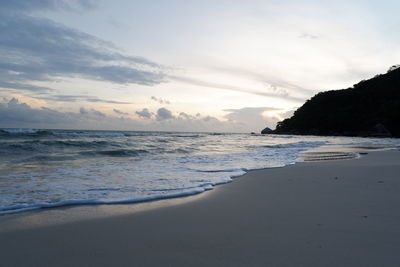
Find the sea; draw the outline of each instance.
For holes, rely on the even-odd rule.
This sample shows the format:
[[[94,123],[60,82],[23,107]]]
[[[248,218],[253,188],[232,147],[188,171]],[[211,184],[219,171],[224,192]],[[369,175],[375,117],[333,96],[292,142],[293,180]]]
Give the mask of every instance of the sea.
[[[0,129],[0,215],[31,210],[73,205],[117,204],[142,202],[198,194],[211,189],[217,185],[228,183],[250,170],[281,167],[303,161],[305,153],[323,147],[327,149],[341,147],[371,147],[382,148],[399,147],[400,139],[374,138],[332,137],[222,133],[145,132],[141,131],[104,131],[70,130],[14,129]],[[344,158],[356,153],[341,153]]]

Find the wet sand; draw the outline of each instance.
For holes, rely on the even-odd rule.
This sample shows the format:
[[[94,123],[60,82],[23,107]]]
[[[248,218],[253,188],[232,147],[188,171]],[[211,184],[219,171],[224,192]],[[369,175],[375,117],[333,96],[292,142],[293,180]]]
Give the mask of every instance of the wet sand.
[[[148,203],[142,204],[144,208],[133,211],[116,212],[121,206],[107,206],[108,210],[117,210],[109,216],[96,216],[96,212],[101,212],[99,207],[56,209],[50,213],[62,212],[62,217],[75,216],[77,210],[92,209],[92,215],[73,220],[59,220],[55,223],[37,223],[33,226],[9,227],[28,218],[39,218],[49,216],[42,212],[30,213],[0,217],[0,266],[298,266],[400,266],[400,152],[396,150],[373,152],[356,159],[301,163],[281,168],[252,171],[228,184],[217,187],[201,197],[182,199],[177,204],[173,201],[161,205]]]

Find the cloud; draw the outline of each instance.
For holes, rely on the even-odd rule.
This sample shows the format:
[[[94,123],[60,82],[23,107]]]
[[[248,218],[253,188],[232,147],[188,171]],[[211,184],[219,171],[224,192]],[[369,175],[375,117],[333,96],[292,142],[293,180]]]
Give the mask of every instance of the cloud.
[[[220,89],[233,91],[245,93],[262,96],[266,97],[290,100],[297,103],[300,103],[304,102],[304,98],[297,97],[289,95],[288,93],[283,91],[277,92],[278,91],[272,92],[266,92],[254,90],[247,88],[237,87],[237,86],[219,83],[209,82],[202,80],[186,77],[175,76],[171,75],[170,78],[174,80],[194,85],[204,87]],[[273,88],[275,87],[270,87]]]
[[[89,110],[82,107],[80,109],[80,114],[93,117],[105,117],[107,116],[103,113],[94,109],[89,109]]]
[[[202,119],[202,120],[206,122],[218,122],[220,121],[216,118],[211,116],[207,116]]]
[[[149,119],[153,116],[153,113],[148,110],[147,108],[143,108],[141,111],[137,111],[135,112],[138,116],[142,118]]]
[[[171,102],[165,99],[154,97],[156,96],[151,96],[151,100],[152,100],[161,104],[171,104]]]
[[[0,66],[0,86],[28,91],[52,91],[48,88],[31,85],[31,81],[52,81],[57,77],[79,77],[94,80],[98,80],[124,84],[156,85],[165,81],[164,67],[142,57],[131,56],[120,53],[114,45],[93,36],[56,23],[50,20],[32,16],[19,12],[9,12],[4,8],[0,12],[2,20],[0,24],[0,55],[1,59]],[[19,4],[11,4],[7,1],[8,8],[19,6],[20,10],[29,9],[31,4],[24,0]],[[50,6],[62,3],[65,1],[39,1],[39,5]]]
[[[83,99],[89,102],[99,102],[113,104],[132,104],[132,102],[117,101],[111,100],[102,99],[95,97],[89,97],[91,96],[84,98]]]
[[[299,35],[298,38],[305,39],[316,39],[321,38],[317,35],[315,35],[307,33],[303,33]]]
[[[223,111],[230,112],[224,117],[232,122],[235,122],[242,125],[242,129],[252,129],[255,131],[263,127],[275,128],[277,122],[286,117],[290,114],[287,111],[275,108],[269,107],[246,107],[239,109],[228,109]]]
[[[131,114],[124,112],[123,112],[117,109],[113,109],[114,112],[120,115],[127,116]]]
[[[258,117],[253,115],[259,115],[264,112],[267,111],[275,111],[280,110],[280,109],[268,107],[244,107],[246,108],[236,109],[229,109],[223,110],[230,113],[225,116],[225,117],[230,120],[235,121],[245,121],[250,117]]]
[[[19,109],[17,108],[25,109],[30,107],[25,103],[20,103],[17,98],[12,98],[6,105],[8,108],[13,109]]]
[[[281,96],[285,97],[285,94],[294,95],[300,94],[304,95],[308,97],[314,95],[317,91],[314,89],[304,88],[304,87],[289,81],[288,79],[283,78],[278,75],[274,74],[264,73],[255,72],[247,69],[235,67],[225,67],[227,66],[219,67],[214,67],[209,68],[214,70],[224,72],[233,75],[249,79],[255,81],[260,82],[268,86],[268,89],[272,89],[272,93],[276,94],[277,96]],[[282,95],[274,93],[274,88],[279,88],[286,93]],[[304,102],[305,98],[300,98],[294,97],[293,100],[301,100],[301,102]]]
[[[84,10],[91,9],[96,6],[96,2],[92,0],[37,0],[33,1],[27,0],[17,0],[19,1],[11,0],[2,0],[1,5],[2,9],[12,10],[13,11],[24,11],[49,10],[65,10],[69,11],[76,10]]]
[[[6,88],[14,90],[19,90],[31,92],[46,92],[53,91],[53,89],[47,87],[31,85],[32,84],[25,84],[16,82],[12,82],[0,81],[0,88]],[[1,77],[1,73],[0,75]]]
[[[179,118],[188,120],[191,119],[196,119],[196,116],[193,116],[184,112],[180,112],[179,115],[178,119]]]
[[[257,107],[255,108],[231,109],[227,110],[226,120],[221,120],[215,117],[206,115],[202,116],[193,115],[183,112],[176,112],[176,116],[169,110],[165,108],[159,108],[155,114],[146,108],[135,113],[142,118],[146,118],[146,120],[133,119],[129,117],[117,116],[112,116],[113,113],[118,115],[129,114],[116,109],[110,110],[110,114],[86,107],[81,107],[78,112],[65,112],[44,107],[38,108],[34,108],[13,98],[0,104],[0,123],[1,127],[15,128],[78,129],[117,130],[137,130],[160,131],[184,131],[217,132],[244,132],[259,131],[265,127],[275,128],[277,117],[266,117],[262,115],[264,111],[277,112],[283,115],[285,111],[272,108]]]
[[[55,101],[62,102],[76,102],[83,101],[95,103],[119,104],[132,104],[132,102],[117,101],[98,98],[94,96],[76,95],[53,95],[45,94],[41,96],[33,96],[33,98],[45,100]]]
[[[33,109],[25,103],[20,103],[17,99],[13,98],[9,102],[4,104],[0,106],[0,124],[6,127],[23,127],[27,126],[40,125],[44,123],[52,124],[56,124],[60,122],[68,122],[69,120],[68,115],[49,109]]]
[[[104,113],[94,109],[80,108],[79,112],[63,112],[44,107],[40,108],[32,108],[27,104],[21,102],[14,98],[4,103],[0,103],[0,124],[3,127],[18,128],[47,128],[70,129],[130,129],[143,128],[143,125],[136,121],[128,119],[123,119],[109,116]]]
[[[176,118],[171,114],[173,113],[169,110],[165,108],[162,108],[158,109],[156,114],[156,118],[158,121],[162,121],[171,119]]]

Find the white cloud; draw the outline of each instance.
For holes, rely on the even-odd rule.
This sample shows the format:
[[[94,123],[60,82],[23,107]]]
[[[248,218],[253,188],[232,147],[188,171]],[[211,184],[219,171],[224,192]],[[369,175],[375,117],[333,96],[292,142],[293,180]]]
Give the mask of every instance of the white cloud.
[[[258,129],[267,127],[271,128],[275,128],[277,122],[281,120],[282,118],[286,118],[289,114],[287,111],[269,107],[246,107],[239,109],[229,109],[224,111],[230,112],[225,116],[230,122],[235,122],[242,125],[241,127],[244,131],[244,129],[252,129],[252,131],[257,131]]]

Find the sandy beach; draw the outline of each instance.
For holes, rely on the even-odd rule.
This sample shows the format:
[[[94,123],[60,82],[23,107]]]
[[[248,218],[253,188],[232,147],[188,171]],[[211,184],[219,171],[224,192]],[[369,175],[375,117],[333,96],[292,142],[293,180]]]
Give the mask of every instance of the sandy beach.
[[[298,163],[287,167],[252,171],[228,184],[220,186],[200,197],[182,199],[177,203],[163,204],[145,203],[140,210],[99,217],[91,216],[75,220],[12,229],[11,225],[31,216],[48,216],[44,213],[59,210],[0,216],[0,266],[364,266],[400,266],[400,151],[394,150],[377,152],[371,152],[357,159]],[[63,209],[64,216],[73,216],[78,208]],[[117,209],[120,207],[109,205],[106,209]],[[89,206],[84,209],[97,210]]]

